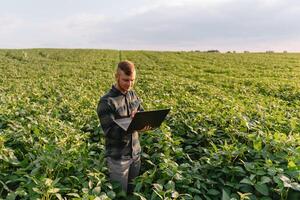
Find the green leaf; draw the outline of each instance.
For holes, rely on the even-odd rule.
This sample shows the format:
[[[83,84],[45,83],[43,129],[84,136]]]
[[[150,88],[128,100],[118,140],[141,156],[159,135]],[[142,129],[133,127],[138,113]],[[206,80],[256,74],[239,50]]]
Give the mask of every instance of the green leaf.
[[[257,170],[256,173],[256,175],[263,176],[261,175],[266,175],[266,172],[263,170]]]
[[[43,194],[43,192],[41,192],[39,188],[35,187],[33,187],[32,190],[37,193],[39,194]]]
[[[162,191],[163,190],[163,186],[161,184],[155,183],[153,185],[156,190],[158,191]]]
[[[88,194],[89,190],[88,188],[82,188],[82,192],[85,194]]]
[[[88,183],[89,189],[92,189],[93,187],[93,183],[90,179]]]
[[[14,192],[19,196],[22,197],[22,196],[26,196],[27,194],[27,192],[25,191],[26,190],[20,187]]]
[[[245,199],[249,200],[250,199],[249,196],[253,193],[245,193],[237,192],[239,196],[239,199],[244,200],[244,199],[247,200]],[[233,198],[236,199],[238,198]],[[232,200],[232,198],[230,199]]]
[[[59,200],[63,200],[62,196],[60,196],[62,195],[58,193],[54,195],[56,195],[56,196]]]
[[[297,166],[293,161],[289,161],[288,164],[288,169],[296,169],[297,167]]]
[[[292,130],[296,129],[297,128],[298,120],[298,119],[294,117],[290,119],[290,125]]]
[[[272,198],[268,197],[264,197],[260,198],[260,200],[272,200]]]
[[[280,175],[280,180],[283,181],[284,187],[291,188],[297,191],[300,191],[300,184],[296,182],[292,182],[288,177],[284,175]]]
[[[254,170],[255,166],[254,164],[249,162],[245,162],[244,165],[246,169],[246,170],[252,172],[250,171]]]
[[[60,189],[58,188],[53,188],[47,191],[50,193],[56,193],[60,191]]]
[[[106,195],[108,194],[103,193],[102,192],[100,196],[95,198],[94,200],[108,200],[110,198]],[[98,198],[99,199],[97,199],[97,198]]]
[[[172,199],[177,199],[179,197],[179,193],[177,191],[173,191],[171,194]]]
[[[291,188],[297,191],[300,191],[300,184],[296,182],[292,182],[291,184]]]
[[[66,195],[76,197],[80,198],[79,194],[75,193],[69,193]]]
[[[79,182],[81,181],[77,178],[79,177],[73,176],[68,176],[71,178]]]
[[[266,176],[262,176],[261,179],[260,183],[264,184],[262,183],[268,183],[272,181],[272,179]]]
[[[261,151],[262,147],[262,143],[260,139],[256,139],[258,140],[253,141],[253,148],[257,151]]]
[[[38,127],[34,126],[33,128],[33,132],[35,135],[39,135],[40,133],[40,129],[39,131]]]
[[[92,191],[93,193],[97,195],[100,194],[101,190],[101,188],[102,187],[99,186],[95,187]]]
[[[138,193],[134,193],[136,192],[132,193],[136,196],[137,196],[141,199],[139,200],[147,200],[142,194]]]
[[[202,200],[200,196],[199,195],[195,195],[194,198],[194,200]]]
[[[6,184],[0,180],[0,182],[3,186],[3,187],[6,191],[10,191],[10,190]]]
[[[8,193],[8,194],[6,198],[6,200],[16,200],[14,199],[18,196],[13,192],[12,192]]]
[[[209,189],[207,193],[207,194],[215,196],[220,194],[220,192],[218,190],[214,189]]]
[[[254,188],[253,189],[252,185],[244,184],[246,185],[240,185],[239,188],[240,191],[246,193],[253,192]]]
[[[255,174],[251,174],[250,176],[250,180],[253,181],[256,176]]]
[[[193,194],[201,194],[203,193],[199,190],[195,188],[189,187],[188,186],[188,191]]]
[[[108,189],[112,190],[113,188],[112,184],[110,182],[106,182],[108,183],[105,183],[105,185]]]
[[[230,192],[229,192],[224,189],[222,189],[222,200],[230,200]]]
[[[239,182],[242,183],[250,185],[254,185],[252,181],[250,179],[246,178],[243,179]]]
[[[107,196],[112,199],[114,199],[116,197],[116,193],[113,191],[109,191],[108,193],[107,191]]]
[[[142,186],[142,182],[138,182],[135,186],[134,191],[139,192],[140,192],[141,189],[143,185]]]
[[[269,190],[266,184],[261,184],[257,183],[259,184],[255,184],[255,186],[254,186],[257,191],[262,194],[266,196],[270,195],[269,194]]]
[[[277,184],[277,187],[281,190],[283,190],[284,186],[283,182],[279,177],[278,175],[273,177],[273,181]]]
[[[152,196],[158,195],[157,196],[161,199],[163,199],[163,196],[160,195],[157,190],[153,190]]]
[[[171,180],[169,181],[168,182],[165,186],[166,189],[169,190],[174,190],[175,188],[175,183]]]
[[[45,177],[44,182],[46,186],[51,186],[51,185],[53,181],[54,180],[48,179],[50,178],[46,178]]]
[[[40,167],[38,167],[34,168],[31,172],[32,177],[33,176],[37,175],[40,169]]]

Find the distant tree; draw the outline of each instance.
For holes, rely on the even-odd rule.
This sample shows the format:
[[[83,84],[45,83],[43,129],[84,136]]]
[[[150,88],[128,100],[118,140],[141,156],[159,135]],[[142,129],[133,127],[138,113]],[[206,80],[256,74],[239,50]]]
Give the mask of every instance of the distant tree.
[[[220,53],[220,51],[218,50],[208,50],[207,53]]]

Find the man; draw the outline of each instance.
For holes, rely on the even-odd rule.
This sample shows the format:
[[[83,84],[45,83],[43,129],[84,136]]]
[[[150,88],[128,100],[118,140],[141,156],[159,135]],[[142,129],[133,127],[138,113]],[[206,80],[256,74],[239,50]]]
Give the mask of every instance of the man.
[[[97,109],[97,113],[100,120],[101,126],[104,132],[105,138],[106,157],[110,179],[113,181],[117,181],[122,184],[122,189],[129,194],[133,192],[133,186],[131,183],[135,177],[139,174],[141,164],[140,157],[141,147],[140,147],[138,131],[128,132],[125,131],[114,122],[115,119],[126,117],[134,117],[134,114],[139,111],[143,111],[140,100],[136,94],[132,89],[136,76],[135,65],[129,61],[123,61],[118,64],[115,76],[116,82],[112,87],[108,93],[101,97]]]

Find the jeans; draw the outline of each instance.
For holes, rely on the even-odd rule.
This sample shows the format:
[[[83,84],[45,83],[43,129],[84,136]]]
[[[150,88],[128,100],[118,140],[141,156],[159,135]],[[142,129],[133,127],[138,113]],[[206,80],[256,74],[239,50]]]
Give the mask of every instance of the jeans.
[[[132,182],[134,178],[138,176],[140,171],[141,163],[140,156],[139,156],[135,158],[117,159],[116,159],[109,157],[106,158],[110,179],[112,181],[116,181],[120,183],[122,187],[122,188],[127,194],[131,194],[133,191],[134,187]]]

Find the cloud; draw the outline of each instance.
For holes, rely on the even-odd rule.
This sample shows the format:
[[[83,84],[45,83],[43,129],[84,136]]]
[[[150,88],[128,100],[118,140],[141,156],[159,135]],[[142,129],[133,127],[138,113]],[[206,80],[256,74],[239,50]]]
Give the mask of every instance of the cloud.
[[[163,49],[174,48],[197,48],[210,47],[226,49],[225,45],[230,46],[243,48],[242,45],[248,44],[244,48],[255,49],[262,48],[272,48],[272,43],[280,43],[288,38],[293,38],[295,42],[299,41],[300,30],[298,26],[294,26],[299,18],[299,6],[292,5],[283,1],[276,1],[272,4],[268,1],[260,1],[245,1],[241,2],[233,1],[221,1],[205,6],[199,3],[181,4],[184,1],[178,1],[177,4],[160,3],[160,7],[156,5],[155,9],[149,9],[142,12],[137,12],[136,15],[124,19],[116,24],[111,24],[112,32],[108,38],[116,42],[119,41],[119,45],[125,48],[139,46],[156,46]],[[99,40],[104,35],[98,35]],[[114,34],[121,31],[120,35]],[[234,44],[228,44],[229,41]]]
[[[300,2],[293,0],[245,0],[241,1],[233,0],[172,0],[149,0],[139,1],[135,0],[133,4],[123,2],[118,5],[114,3],[105,7],[95,3],[95,8],[91,11],[77,8],[75,13],[61,14],[52,15],[60,17],[46,17],[35,20],[18,16],[8,16],[0,18],[0,33],[11,45],[10,47],[39,47],[107,48],[124,49],[183,50],[198,49],[202,50],[209,49],[232,50],[238,49],[255,50],[262,50],[275,48],[279,50],[300,49],[300,28],[297,21],[300,17]]]
[[[12,32],[18,28],[18,27],[22,25],[23,21],[23,20],[13,15],[9,15],[5,14],[6,15],[0,15],[0,34],[8,34]]]
[[[61,22],[60,21],[60,26],[63,27],[65,27],[71,30],[72,31],[76,30],[83,31],[88,29],[93,28],[99,25],[107,20],[107,17],[106,17],[102,15],[98,15],[92,14],[83,13],[81,14],[70,17],[68,17]]]
[[[110,20],[109,18],[103,15],[99,14],[92,14],[83,13],[75,15],[66,17],[65,19],[52,21],[49,26],[45,28],[48,32],[48,36],[53,40],[47,43],[51,44],[55,44],[52,46],[57,46],[64,47],[62,46],[71,47],[87,47],[91,45],[91,38],[96,34],[104,34],[108,33],[110,28],[108,24]]]
[[[106,17],[102,15],[90,14],[85,13],[82,13],[71,16],[68,16],[62,19],[58,18],[54,19],[44,19],[33,21],[26,19],[22,19],[15,16],[6,16],[0,18],[0,35],[2,36],[1,40],[3,40],[2,44],[9,48],[44,47],[88,47],[89,37],[94,34],[107,31],[109,26],[105,25],[108,21]]]

